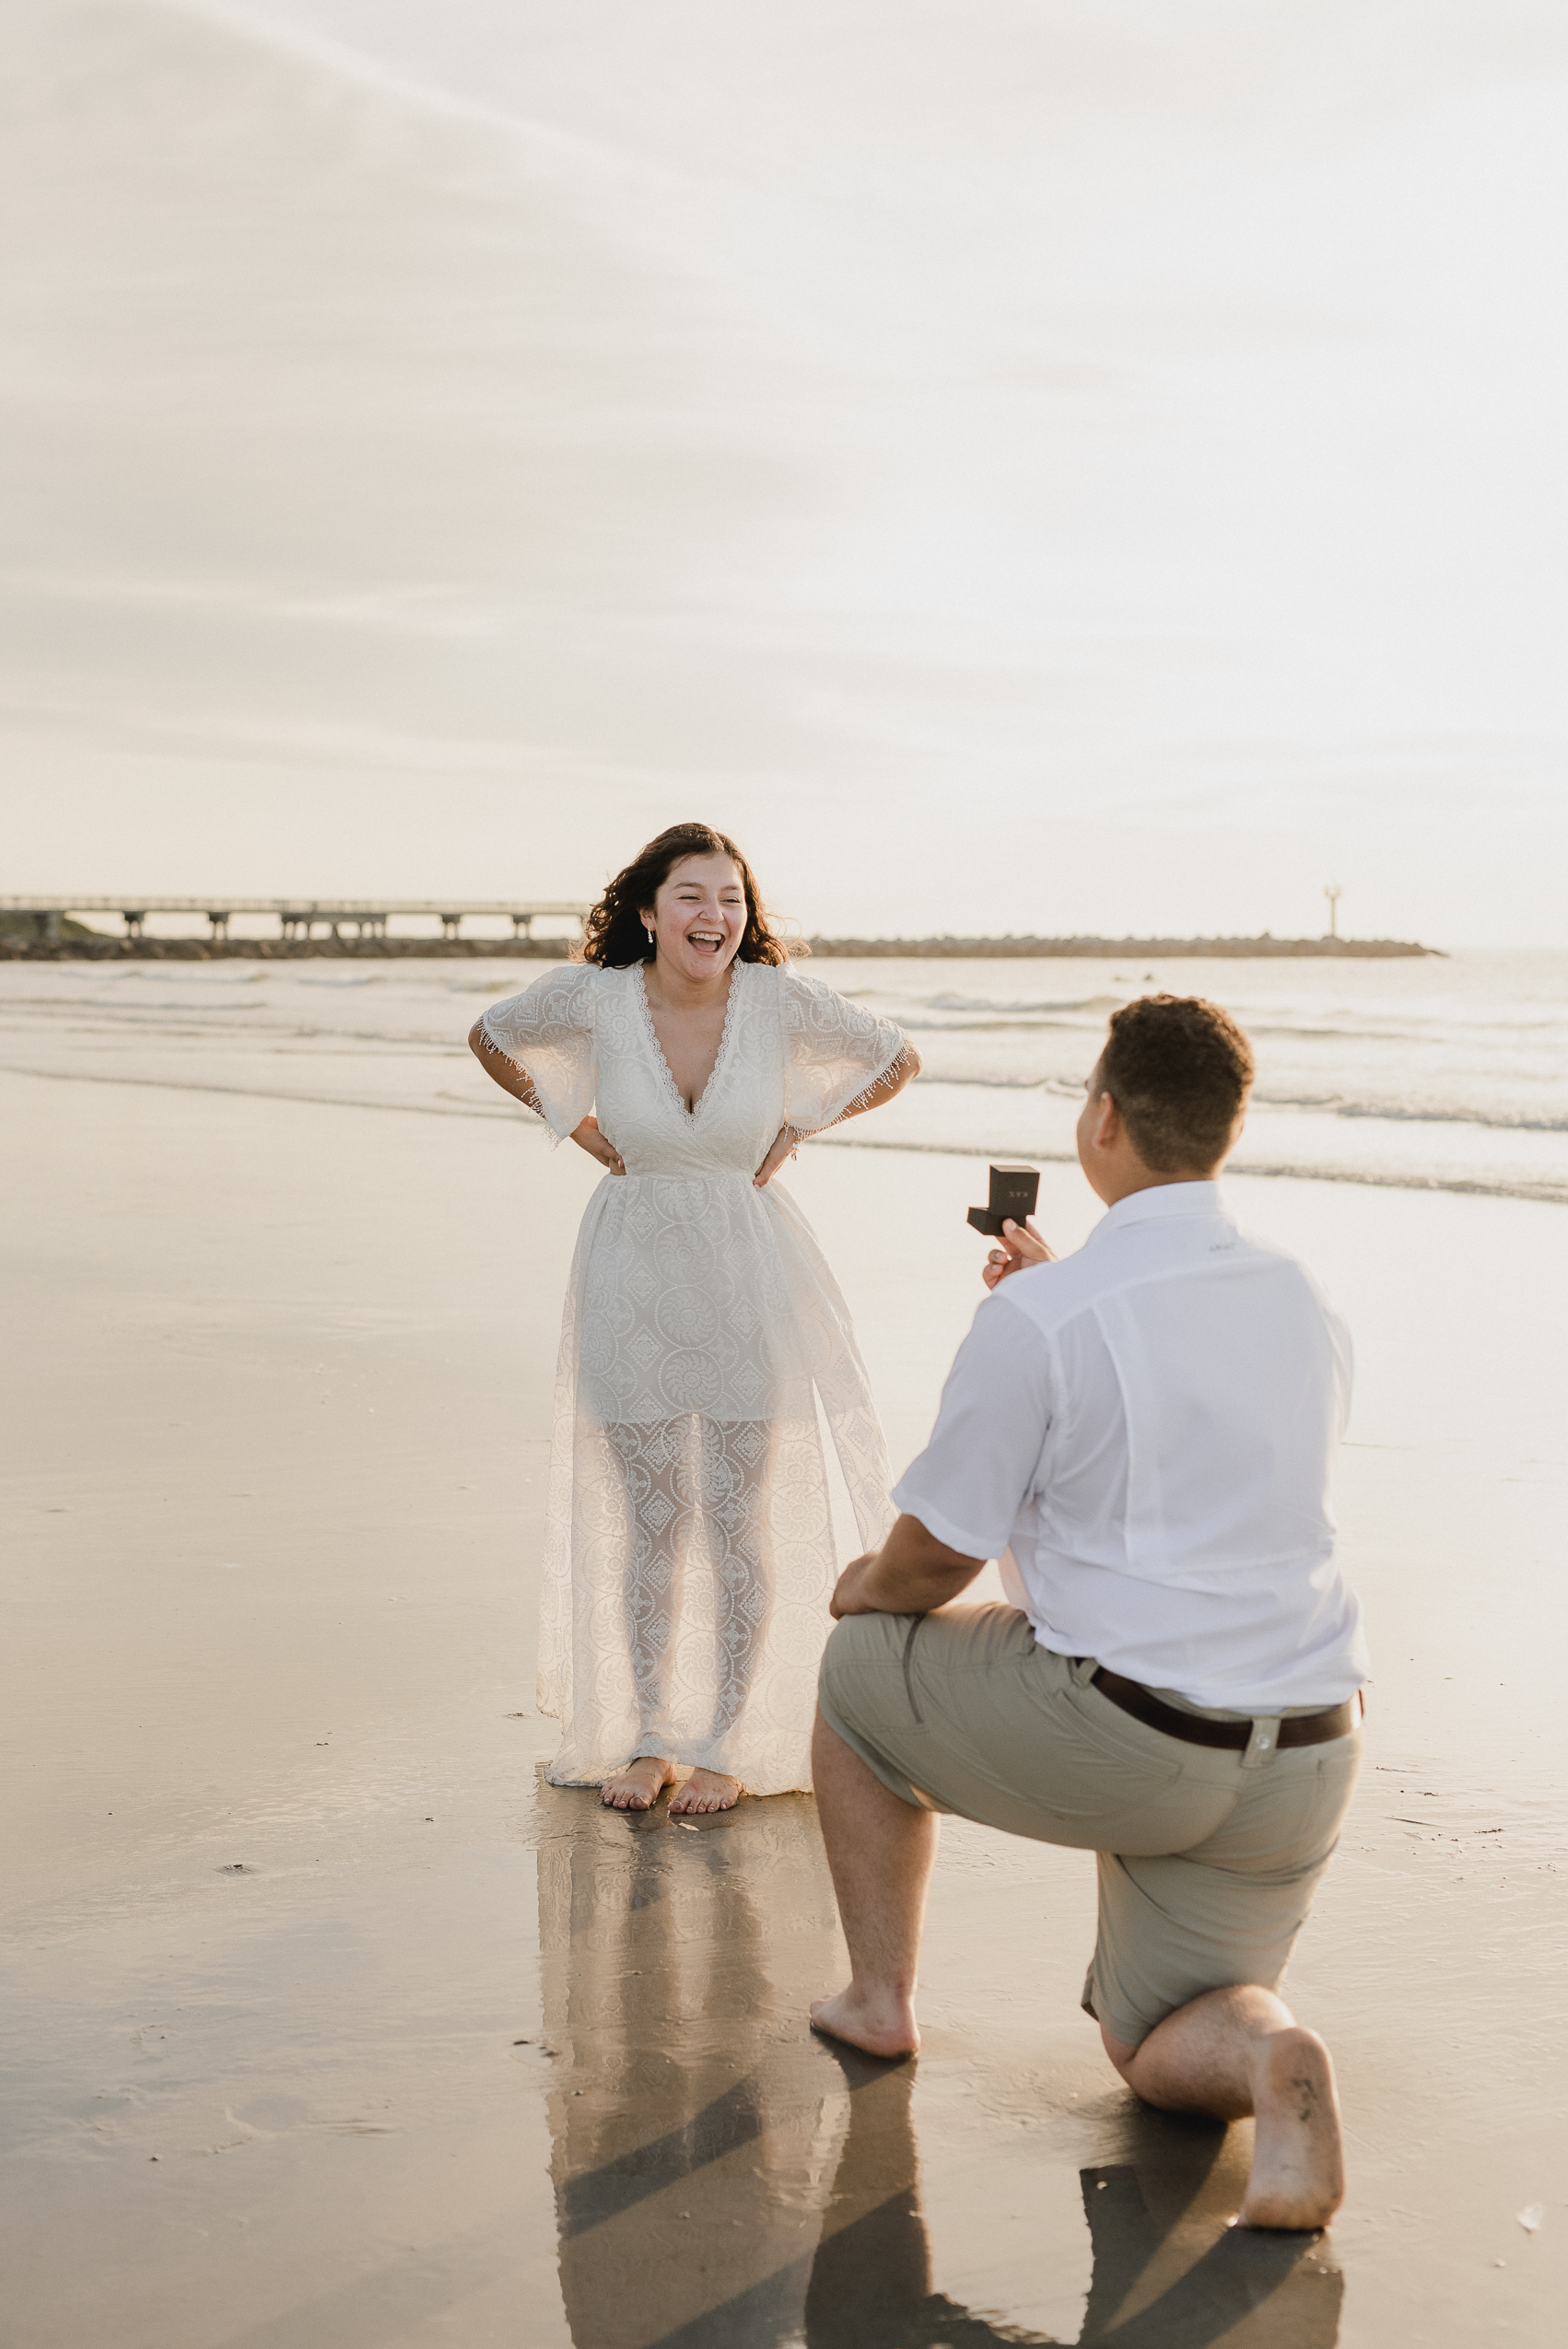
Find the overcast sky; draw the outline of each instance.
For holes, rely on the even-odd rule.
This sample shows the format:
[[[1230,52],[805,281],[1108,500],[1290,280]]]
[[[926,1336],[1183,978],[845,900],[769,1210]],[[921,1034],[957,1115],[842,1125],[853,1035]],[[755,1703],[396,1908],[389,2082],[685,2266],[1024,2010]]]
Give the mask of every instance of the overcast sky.
[[[3,889],[588,894],[663,822],[699,814],[739,834],[775,900],[810,930],[1317,931],[1332,879],[1350,930],[1463,942],[1568,943],[1567,413],[1568,19],[1554,0],[251,0],[243,6],[59,0],[20,16],[1,146],[7,286],[0,688],[7,810]]]

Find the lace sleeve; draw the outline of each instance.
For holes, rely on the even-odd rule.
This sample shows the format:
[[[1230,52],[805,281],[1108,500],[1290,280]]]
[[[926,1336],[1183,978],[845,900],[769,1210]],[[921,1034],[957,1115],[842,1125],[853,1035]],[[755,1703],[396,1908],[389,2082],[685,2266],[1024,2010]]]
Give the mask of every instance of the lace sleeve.
[[[803,1135],[818,1131],[839,1121],[882,1079],[902,1064],[907,1051],[903,1033],[895,1023],[876,1016],[815,978],[787,965],[780,971],[780,1008],[785,1056],[785,1120]]]
[[[574,965],[547,973],[521,992],[486,1009],[478,1024],[487,1045],[512,1063],[528,1080],[527,1097],[558,1140],[567,1138],[593,1105],[597,1078],[592,993],[598,973],[592,966]]]

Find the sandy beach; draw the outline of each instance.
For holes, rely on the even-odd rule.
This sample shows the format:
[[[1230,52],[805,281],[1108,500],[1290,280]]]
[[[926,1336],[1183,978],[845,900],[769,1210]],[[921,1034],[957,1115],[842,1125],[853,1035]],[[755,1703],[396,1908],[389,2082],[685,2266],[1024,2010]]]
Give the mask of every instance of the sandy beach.
[[[1564,1729],[1556,1682],[1563,1460],[1553,1356],[1568,1298],[1556,1206],[1237,1177],[1240,1211],[1314,1262],[1357,1330],[1361,1379],[1340,1510],[1376,1653],[1371,1751],[1350,1832],[1292,1973],[1293,1998],[1336,2048],[1351,2132],[1352,2194],[1329,2238],[1302,2243],[1228,2234],[1248,2137],[1142,2114],[1108,2072],[1076,2003],[1094,1912],[1088,1863],[952,1823],[936,1876],[919,2064],[886,2074],[810,2040],[802,2016],[841,1961],[811,1803],[787,1797],[692,1826],[620,1818],[540,1781],[553,1734],[532,1707],[532,1599],[556,1326],[568,1256],[593,1168],[490,1104],[454,1042],[446,1113],[258,1097],[240,1058],[228,1092],[178,1088],[127,1046],[117,1081],[8,1073],[5,1386],[12,1632],[6,1661],[5,2256],[8,2349],[297,2349],[393,2343],[925,2344],[953,2339],[1322,2345],[1550,2340],[1568,2286],[1562,2004]],[[897,1466],[919,1444],[979,1288],[965,1211],[982,1170],[964,1158],[813,1147],[794,1179],[854,1306]],[[1073,1171],[1046,1168],[1044,1225],[1073,1245],[1094,1206]]]

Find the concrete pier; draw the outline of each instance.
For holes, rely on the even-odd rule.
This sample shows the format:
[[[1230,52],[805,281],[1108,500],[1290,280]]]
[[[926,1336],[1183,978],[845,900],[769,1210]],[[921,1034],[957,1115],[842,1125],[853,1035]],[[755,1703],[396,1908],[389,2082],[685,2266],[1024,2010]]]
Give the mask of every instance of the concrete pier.
[[[41,943],[60,941],[66,921],[75,917],[109,915],[122,920],[125,939],[143,939],[149,913],[205,917],[214,942],[228,941],[234,915],[259,915],[277,919],[283,940],[309,942],[319,929],[335,941],[351,929],[356,939],[387,939],[392,919],[416,918],[439,920],[443,941],[457,942],[465,918],[503,917],[511,920],[513,939],[532,939],[534,919],[571,920],[579,936],[589,907],[579,902],[495,900],[357,900],[332,898],[310,900],[230,896],[222,899],[142,895],[128,905],[124,896],[0,895],[0,915],[31,917]]]

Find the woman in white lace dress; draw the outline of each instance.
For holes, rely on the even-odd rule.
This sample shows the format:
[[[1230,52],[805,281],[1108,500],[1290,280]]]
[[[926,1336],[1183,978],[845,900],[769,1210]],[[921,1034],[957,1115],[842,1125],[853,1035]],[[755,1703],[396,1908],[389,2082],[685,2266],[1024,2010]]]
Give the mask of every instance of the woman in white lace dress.
[[[874,1547],[892,1517],[887,1456],[846,1304],[807,1221],[772,1177],[800,1139],[892,1098],[919,1067],[901,1032],[794,967],[769,929],[748,867],[731,840],[698,824],[662,833],[614,881],[588,921],[583,963],[553,971],[482,1015],[469,1040],[491,1076],[607,1169],[585,1210],[566,1300],[557,1379],[540,1649],[540,1705],[563,1724],[551,1781],[601,1785],[605,1802],[641,1810],[688,1768],[672,1810],[728,1808],[738,1795],[807,1788],[815,1680],[836,1565],[818,1397],[845,1477],[863,1548]]]

